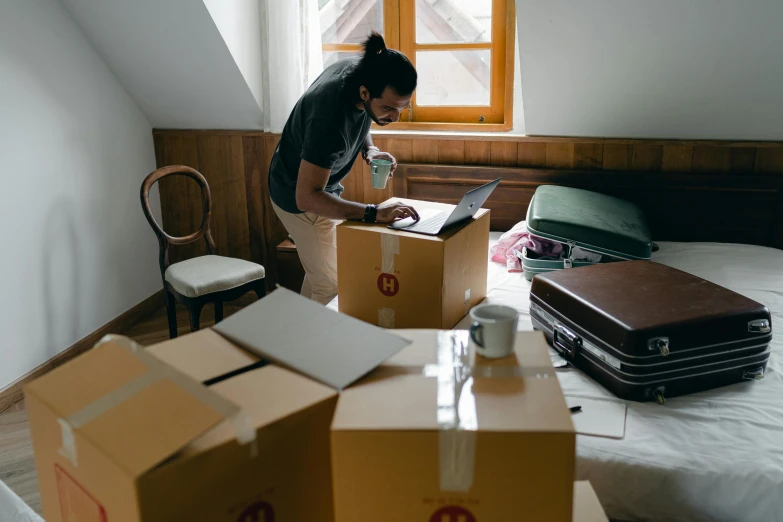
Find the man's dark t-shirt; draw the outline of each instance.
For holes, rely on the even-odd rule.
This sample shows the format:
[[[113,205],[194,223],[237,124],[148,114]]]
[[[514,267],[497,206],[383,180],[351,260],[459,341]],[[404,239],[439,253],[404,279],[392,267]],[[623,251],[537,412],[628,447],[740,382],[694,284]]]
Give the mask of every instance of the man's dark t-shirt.
[[[295,193],[301,159],[331,171],[325,191],[338,196],[343,193],[344,188],[340,183],[349,173],[358,154],[361,150],[371,125],[371,119],[365,110],[356,109],[356,100],[346,92],[346,77],[358,59],[351,58],[341,60],[330,66],[316,79],[296,104],[285,126],[270,166],[269,185],[271,199],[280,208],[291,213],[301,213],[296,204]]]

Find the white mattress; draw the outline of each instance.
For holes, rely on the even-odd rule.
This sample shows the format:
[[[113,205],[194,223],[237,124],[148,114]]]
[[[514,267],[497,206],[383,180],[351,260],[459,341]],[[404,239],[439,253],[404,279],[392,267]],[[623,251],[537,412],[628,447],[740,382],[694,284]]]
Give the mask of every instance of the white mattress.
[[[589,479],[609,517],[616,520],[678,522],[724,521],[761,522],[783,521],[783,335],[775,333],[770,360],[764,380],[739,384],[668,400],[666,404],[628,402],[625,438],[617,440],[579,435],[577,439],[577,479]],[[695,274],[767,305],[773,313],[773,328],[783,324],[783,251],[761,247],[708,243],[660,243],[660,250],[653,254],[653,260]],[[532,330],[529,312],[529,284],[521,274],[507,272],[503,265],[489,262],[487,302],[512,306],[521,313],[519,330]],[[563,369],[557,372],[565,395],[618,400],[612,394],[577,370]],[[470,322],[466,317],[456,328],[467,328]],[[492,233],[491,243],[496,241],[500,234]],[[328,305],[337,310],[337,300]]]

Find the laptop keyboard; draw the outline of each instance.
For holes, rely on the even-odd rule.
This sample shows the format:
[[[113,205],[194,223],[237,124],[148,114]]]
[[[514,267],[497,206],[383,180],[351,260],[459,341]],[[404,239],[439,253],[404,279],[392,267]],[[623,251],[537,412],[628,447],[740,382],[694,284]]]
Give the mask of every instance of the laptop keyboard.
[[[401,230],[429,233],[434,233],[438,232],[450,215],[448,212],[443,212],[422,220]]]

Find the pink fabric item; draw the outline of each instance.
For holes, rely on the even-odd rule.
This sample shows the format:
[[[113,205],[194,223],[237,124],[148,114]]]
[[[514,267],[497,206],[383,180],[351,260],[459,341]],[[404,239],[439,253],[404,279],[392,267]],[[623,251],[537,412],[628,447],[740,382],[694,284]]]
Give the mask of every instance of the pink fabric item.
[[[522,251],[523,247],[528,245],[529,235],[524,221],[518,223],[508,231],[501,236],[496,244],[490,248],[491,260],[501,264],[505,264],[509,272],[523,272],[521,261],[515,254],[515,250]]]

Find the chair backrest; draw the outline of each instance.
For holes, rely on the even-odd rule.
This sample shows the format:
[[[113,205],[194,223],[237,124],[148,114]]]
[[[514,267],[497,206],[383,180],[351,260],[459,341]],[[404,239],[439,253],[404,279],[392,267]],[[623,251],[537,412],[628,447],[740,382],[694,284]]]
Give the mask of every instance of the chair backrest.
[[[208,254],[215,254],[215,244],[211,234],[211,193],[207,182],[203,175],[190,167],[179,165],[174,165],[157,169],[148,175],[142,183],[140,196],[143,211],[147,220],[158,238],[160,249],[159,260],[162,277],[169,265],[169,245],[182,245],[192,243],[204,237]],[[184,175],[196,181],[201,191],[202,207],[202,221],[198,230],[186,236],[175,237],[168,235],[155,220],[150,208],[149,195],[151,188],[156,182],[163,178],[172,175]]]

